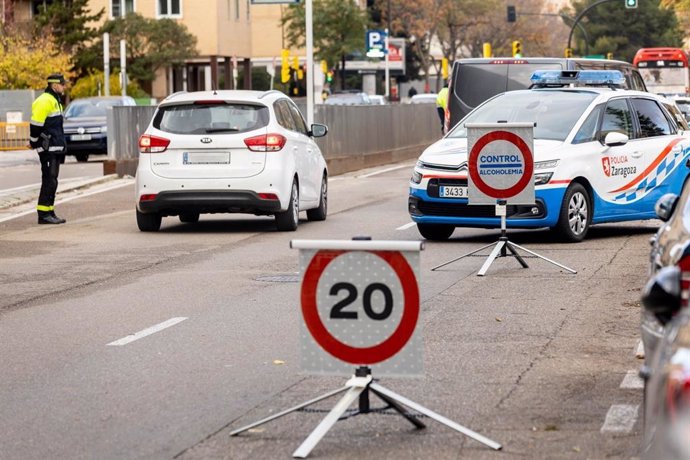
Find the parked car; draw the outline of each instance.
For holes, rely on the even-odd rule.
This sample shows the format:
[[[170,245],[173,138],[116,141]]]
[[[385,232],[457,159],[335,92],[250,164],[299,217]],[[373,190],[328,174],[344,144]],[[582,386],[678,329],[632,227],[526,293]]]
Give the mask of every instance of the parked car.
[[[669,99],[673,100],[679,109],[683,114],[687,121],[690,121],[690,97],[684,96],[673,96]]]
[[[140,231],[159,231],[163,216],[178,216],[181,222],[195,223],[203,213],[244,213],[275,216],[276,227],[283,232],[297,230],[300,211],[306,211],[307,218],[312,221],[326,220],[327,211],[327,186],[328,174],[326,162],[314,138],[326,135],[327,126],[315,123],[308,128],[303,116],[290,98],[278,91],[222,90],[224,91],[182,92],[173,94],[160,103],[148,127],[139,140],[140,155],[136,177],[136,216]]]
[[[86,162],[91,154],[107,154],[107,110],[114,106],[136,106],[135,100],[128,96],[104,96],[75,99],[66,107],[64,114],[64,130],[68,155],[74,155],[78,162]]]
[[[418,104],[431,103],[436,104],[437,94],[435,93],[419,93],[421,94],[416,94],[411,97],[409,101],[410,104]]]
[[[335,92],[328,96],[324,103],[327,105],[371,105],[372,103],[368,94],[364,92]]]
[[[369,97],[371,104],[376,105],[384,105],[388,104],[388,102],[385,96],[383,95],[369,95]]]
[[[469,205],[467,192],[468,156],[467,123],[526,122],[533,124],[535,204],[508,205],[506,227],[519,228],[550,228],[566,241],[577,242],[583,240],[592,224],[656,218],[654,204],[665,193],[679,193],[689,173],[690,138],[685,121],[668,112],[666,98],[654,94],[617,88],[611,82],[622,85],[625,80],[619,71],[552,71],[536,72],[533,78],[538,88],[505,92],[488,100],[474,110],[441,139],[425,150],[414,168],[410,184],[408,206],[411,217],[423,237],[433,240],[444,240],[450,237],[456,227],[500,228],[501,222],[492,205]]]
[[[640,373],[645,380],[644,403],[644,415],[643,458],[690,458],[690,440],[687,435],[690,424],[690,311],[687,307],[690,291],[690,186],[685,186],[681,195],[667,194],[658,201],[657,208],[659,218],[664,221],[652,242],[650,276],[642,295],[643,307],[642,335],[645,342],[645,363]]]

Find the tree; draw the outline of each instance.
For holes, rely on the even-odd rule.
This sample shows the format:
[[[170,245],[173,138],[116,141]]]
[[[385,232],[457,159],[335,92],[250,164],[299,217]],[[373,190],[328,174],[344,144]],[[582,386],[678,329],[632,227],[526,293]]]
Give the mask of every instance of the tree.
[[[118,58],[120,53],[119,43],[121,39],[125,40],[127,48],[127,73],[130,79],[138,81],[146,91],[151,91],[151,82],[155,79],[156,71],[164,67],[182,63],[186,60],[197,55],[196,44],[196,37],[190,33],[186,27],[169,18],[156,19],[144,17],[136,13],[128,13],[124,18],[120,17],[109,21],[104,24],[102,31],[110,33],[110,52],[111,58]],[[102,38],[99,38],[91,48],[102,61]]]
[[[317,60],[327,60],[329,67],[334,66],[342,72],[339,81],[340,89],[344,88],[344,74],[346,57],[354,53],[364,54],[365,45],[364,40],[365,33],[368,23],[368,16],[366,11],[359,8],[356,3],[351,0],[313,0],[313,33],[314,53]],[[305,37],[305,13],[303,3],[289,5],[283,16],[282,25],[287,28],[286,40],[289,47],[302,47],[306,46]]]
[[[61,72],[68,79],[73,76],[71,69],[73,64],[69,55],[61,52],[57,44],[52,40],[51,36],[40,36],[33,39],[20,33],[16,30],[7,26],[0,26],[0,89],[40,89],[46,86],[46,78],[50,73]]]
[[[674,47],[681,47],[683,42],[683,34],[679,26],[674,10],[660,5],[660,0],[647,0],[638,3],[638,9],[626,9],[622,0],[603,3],[589,10],[581,21],[587,34],[590,54],[605,54],[611,51],[615,58],[631,62],[638,48],[663,46]],[[571,47],[581,54],[584,48],[584,37],[576,27],[573,34],[574,40]],[[592,0],[572,3],[577,15],[595,1]]]
[[[100,35],[99,30],[89,25],[99,23],[105,12],[104,8],[94,14],[89,14],[88,7],[89,0],[57,0],[50,3],[45,3],[39,7],[39,13],[34,19],[35,36],[53,36],[57,44],[64,53],[73,56],[74,69],[79,76],[86,75],[94,60],[93,52],[88,45]]]

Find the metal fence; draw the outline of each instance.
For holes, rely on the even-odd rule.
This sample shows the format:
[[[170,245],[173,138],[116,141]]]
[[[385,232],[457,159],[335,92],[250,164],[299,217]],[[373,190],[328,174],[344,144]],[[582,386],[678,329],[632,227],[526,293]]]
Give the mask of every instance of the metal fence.
[[[434,104],[401,104],[399,105],[367,106],[336,106],[316,105],[314,117],[315,121],[329,126],[329,135],[316,140],[328,163],[331,175],[358,169],[417,157],[423,149],[441,137],[440,123]],[[130,107],[113,107],[112,116],[108,116],[108,161],[129,166],[117,168],[117,174],[134,174],[139,153],[138,146],[138,137],[145,131],[155,110],[154,106],[134,106]]]
[[[29,130],[30,132],[29,122],[12,123],[0,122],[0,150],[20,150],[29,149]]]

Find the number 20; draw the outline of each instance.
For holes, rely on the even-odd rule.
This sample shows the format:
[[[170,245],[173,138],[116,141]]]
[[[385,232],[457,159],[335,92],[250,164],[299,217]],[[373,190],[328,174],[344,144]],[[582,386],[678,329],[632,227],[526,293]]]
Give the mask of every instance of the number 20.
[[[389,287],[381,283],[372,283],[365,288],[363,295],[363,305],[364,311],[368,317],[374,320],[384,320],[390,316],[393,308],[393,298],[392,293]],[[358,319],[358,311],[345,311],[344,308],[353,303],[356,299],[358,294],[357,289],[353,284],[345,282],[334,283],[330,290],[329,295],[336,296],[339,292],[343,290],[347,291],[347,296],[343,299],[337,302],[331,309],[330,318],[335,319]],[[380,291],[384,298],[384,306],[380,313],[375,311],[372,307],[372,296],[375,291]]]

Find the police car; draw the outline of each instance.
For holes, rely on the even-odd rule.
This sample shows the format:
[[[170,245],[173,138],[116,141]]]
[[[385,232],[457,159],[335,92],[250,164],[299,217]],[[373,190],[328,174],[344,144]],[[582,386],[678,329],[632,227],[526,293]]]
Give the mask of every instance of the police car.
[[[566,241],[577,242],[583,240],[592,224],[656,218],[654,206],[659,197],[668,192],[679,193],[690,171],[687,163],[690,152],[690,133],[682,115],[672,102],[659,95],[623,89],[624,77],[619,71],[564,71],[552,70],[534,72],[531,89],[506,92],[489,99],[466,116],[443,138],[426,149],[415,166],[410,183],[408,209],[423,238],[434,240],[448,240],[456,227],[500,228],[501,223],[493,205],[468,204],[467,186],[468,166],[467,123],[534,122],[534,169],[535,203],[527,205],[508,204],[506,222],[508,228],[550,228]]]

